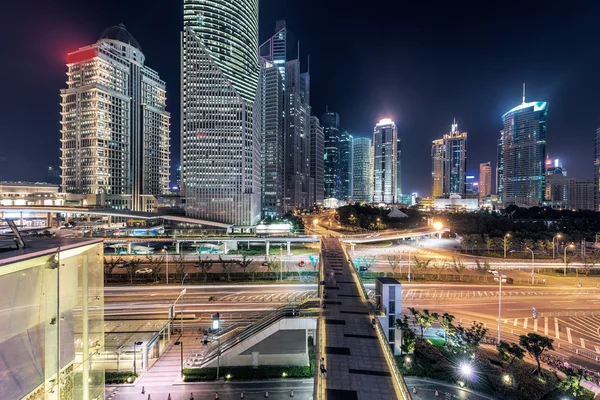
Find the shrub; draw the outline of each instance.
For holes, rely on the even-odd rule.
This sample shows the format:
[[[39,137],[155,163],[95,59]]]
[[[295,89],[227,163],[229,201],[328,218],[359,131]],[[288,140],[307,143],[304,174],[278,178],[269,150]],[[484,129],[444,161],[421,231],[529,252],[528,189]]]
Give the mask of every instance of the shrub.
[[[135,374],[131,371],[122,371],[120,372],[105,372],[105,384],[119,384],[128,383],[128,378],[131,378],[132,382],[139,374]]]

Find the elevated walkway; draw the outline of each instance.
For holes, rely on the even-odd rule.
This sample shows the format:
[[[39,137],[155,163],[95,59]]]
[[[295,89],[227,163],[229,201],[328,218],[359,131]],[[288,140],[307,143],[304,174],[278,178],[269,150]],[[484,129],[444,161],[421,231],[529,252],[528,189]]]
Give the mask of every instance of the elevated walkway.
[[[220,349],[219,366],[280,365],[308,365],[307,335],[309,330],[314,331],[316,327],[316,319],[319,314],[317,307],[318,301],[314,299],[309,299],[295,306],[287,305],[282,307],[245,326],[241,324],[223,329],[208,345],[192,350],[185,364],[185,368],[208,368],[217,366],[217,357]]]
[[[335,400],[410,399],[410,395],[397,367],[394,357],[377,317],[373,326],[372,320],[375,316],[372,303],[368,301],[367,293],[355,271],[350,265],[338,239],[329,238],[322,241],[322,254],[320,295],[323,303],[318,321],[316,350],[317,356],[317,366],[322,356],[327,373],[324,377],[316,368],[314,400]]]

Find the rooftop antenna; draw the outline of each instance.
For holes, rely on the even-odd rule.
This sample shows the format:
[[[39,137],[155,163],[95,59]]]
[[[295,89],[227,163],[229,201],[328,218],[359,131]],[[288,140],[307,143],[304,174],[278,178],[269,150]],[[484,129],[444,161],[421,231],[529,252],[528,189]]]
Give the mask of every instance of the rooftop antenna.
[[[328,113],[328,105],[326,105],[326,113]]]
[[[297,46],[297,58],[299,61],[300,55],[300,42],[298,39]]]
[[[525,83],[523,83],[523,104],[525,104]]]
[[[310,74],[310,55],[308,55],[307,69],[307,73]]]

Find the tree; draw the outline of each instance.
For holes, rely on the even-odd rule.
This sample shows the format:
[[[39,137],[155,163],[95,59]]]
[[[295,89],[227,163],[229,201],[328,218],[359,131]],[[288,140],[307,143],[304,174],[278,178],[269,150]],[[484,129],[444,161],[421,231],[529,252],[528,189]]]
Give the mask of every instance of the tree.
[[[259,267],[259,264],[257,263],[253,263],[248,266],[248,270],[251,274],[252,280],[253,282],[255,279],[255,274],[257,271]]]
[[[119,256],[118,258],[112,257],[110,258],[104,257],[104,274],[105,284],[107,281],[108,275],[113,273],[113,270],[122,262],[122,258]]]
[[[440,317],[439,321],[441,326],[445,333],[445,343],[448,344],[449,337],[455,336],[456,332],[457,332],[456,328],[453,324],[453,322],[455,318],[456,317],[447,313],[445,313]]]
[[[547,248],[546,245],[546,241],[540,239],[535,242],[535,248],[540,251],[544,253],[546,253]]]
[[[595,265],[597,261],[597,257],[595,253],[591,253],[593,254],[586,254],[586,255],[582,257],[582,261],[584,268],[585,275],[587,276],[591,270],[593,270]]]
[[[576,399],[584,393],[585,389],[580,384],[585,375],[584,370],[580,369],[575,370],[570,368],[565,371],[567,377],[558,384],[558,388],[564,392],[572,394]]]
[[[365,256],[364,259],[364,264],[367,270],[368,271],[375,263],[377,258],[374,254],[372,257]]]
[[[397,254],[393,254],[395,255],[388,255],[387,259],[391,269],[392,269],[392,273],[395,273],[395,269],[398,267],[401,261],[401,260]]]
[[[459,280],[463,281],[462,280],[462,277],[465,272],[467,268],[466,264],[461,260],[453,259],[453,266],[455,270],[459,276]]]
[[[207,282],[207,276],[208,272],[212,269],[213,263],[212,261],[209,261],[208,256],[204,259],[200,256],[199,257],[199,261],[195,264],[196,268],[199,268],[204,275],[204,282]]]
[[[430,263],[431,263],[432,259],[424,260],[423,261],[419,260],[416,256],[414,256],[414,260],[415,266],[418,270],[422,270],[427,268]]]
[[[130,283],[132,283],[134,274],[141,262],[138,258],[134,257],[132,257],[130,261],[126,266],[126,271],[129,277]]]
[[[480,260],[476,260],[476,272],[482,277],[486,277],[486,275],[490,269],[490,266],[488,261],[483,261],[485,262],[481,263]],[[488,278],[484,279],[487,280],[487,279]]]
[[[441,272],[445,267],[446,269],[446,265],[444,262],[440,261],[435,261],[437,262],[433,263],[433,269],[435,270],[437,278],[436,278],[439,282]]]
[[[523,240],[522,244],[524,249],[529,249],[533,250],[534,248],[534,243],[532,239],[527,238]]]
[[[431,313],[427,310],[416,310],[415,308],[409,307],[409,310],[413,316],[413,320],[415,324],[420,327],[421,333],[421,342],[424,338],[424,331],[432,325],[438,318],[438,313]]]
[[[457,337],[461,346],[469,356],[475,354],[481,342],[487,333],[488,329],[484,327],[483,323],[479,322],[473,321],[471,327],[465,328],[459,326],[457,330],[458,330]]]
[[[182,253],[178,255],[174,255],[173,257],[173,261],[175,265],[175,277],[176,281],[182,281],[185,275],[185,267],[186,269],[185,261],[185,257]]]
[[[400,330],[401,340],[400,351],[401,349],[401,355],[406,353],[410,353],[414,352],[416,341],[416,336],[410,326],[408,322],[408,318],[405,314],[402,320],[397,318],[395,322],[395,327]]]
[[[231,273],[235,267],[236,265],[236,261],[234,260],[223,260],[220,254],[219,256],[219,261],[222,267],[223,272],[226,274],[228,283],[230,280],[231,282]]]
[[[242,256],[242,259],[237,261],[236,264],[239,265],[241,269],[245,272],[246,271],[246,267],[247,269],[253,261],[253,259],[248,259],[246,255],[244,253]]]
[[[547,350],[554,350],[553,345],[553,339],[540,335],[536,333],[530,333],[526,335],[521,335],[519,338],[519,344],[536,360],[537,366],[537,372],[540,379],[543,375],[540,363],[540,356]]]
[[[162,271],[162,265],[165,261],[165,256],[156,256],[146,255],[146,259],[152,271],[148,276],[151,281],[155,282],[160,281],[160,275]]]
[[[314,257],[313,255],[309,255],[309,260],[314,270],[316,271],[317,267],[319,263],[319,257]]]
[[[484,239],[486,246],[487,253],[489,254],[491,249],[492,248],[494,244],[494,240],[488,235],[484,235]]]
[[[502,362],[507,363],[507,366],[511,365],[514,360],[517,359],[522,360],[525,354],[525,350],[516,343],[508,343],[504,341],[500,341],[500,342],[497,346],[498,353],[498,357]]]

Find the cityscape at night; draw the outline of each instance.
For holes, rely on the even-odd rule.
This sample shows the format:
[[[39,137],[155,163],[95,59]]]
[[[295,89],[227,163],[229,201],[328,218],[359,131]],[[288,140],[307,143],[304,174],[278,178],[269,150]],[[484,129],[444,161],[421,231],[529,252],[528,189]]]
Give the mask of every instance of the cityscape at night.
[[[55,400],[166,400],[296,398],[307,400],[436,399],[592,400],[600,398],[600,114],[597,43],[600,3],[580,2],[552,6],[530,1],[485,4],[467,1],[406,3],[386,0],[370,7],[336,0],[187,0],[161,5],[133,0],[94,2],[59,1],[11,4],[3,45],[7,57],[0,67],[5,77],[0,152],[0,310],[5,323],[0,330],[0,399]]]

